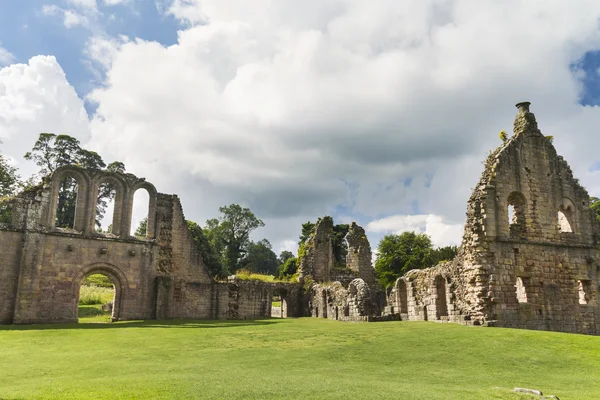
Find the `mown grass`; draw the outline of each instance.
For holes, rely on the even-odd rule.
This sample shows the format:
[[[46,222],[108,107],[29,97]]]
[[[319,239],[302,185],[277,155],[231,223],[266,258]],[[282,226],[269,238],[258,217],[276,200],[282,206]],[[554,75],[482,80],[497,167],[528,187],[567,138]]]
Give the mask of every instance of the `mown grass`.
[[[106,312],[102,310],[102,304],[94,304],[92,305],[79,305],[78,310],[78,317],[79,323],[106,323],[110,322],[112,316],[110,312]]]
[[[0,399],[49,399],[176,399],[199,398],[226,399],[349,399],[523,399],[528,397],[511,393],[513,387],[535,388],[564,399],[600,399],[600,337],[496,328],[479,328],[429,322],[343,323],[319,319],[302,318],[249,321],[213,321],[127,322],[108,324],[37,326],[7,326],[0,328]]]

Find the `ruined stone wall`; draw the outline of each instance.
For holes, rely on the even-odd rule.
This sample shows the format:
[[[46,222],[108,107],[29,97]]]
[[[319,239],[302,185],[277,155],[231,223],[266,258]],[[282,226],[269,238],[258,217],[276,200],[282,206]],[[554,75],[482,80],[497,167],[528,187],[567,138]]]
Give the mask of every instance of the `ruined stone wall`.
[[[120,296],[120,304],[116,306],[119,319],[146,319],[152,317],[153,282],[151,276],[153,254],[151,246],[145,243],[126,243],[107,240],[103,241],[55,234],[32,233],[27,235],[23,248],[23,262],[20,267],[20,277],[18,283],[18,294],[13,323],[58,322],[77,322],[77,306],[80,284],[87,275],[94,273],[104,273],[113,281]]]
[[[374,269],[372,265],[372,254],[370,244],[366,236],[365,230],[354,222],[351,223],[346,239],[348,244],[348,252],[346,258],[347,267],[352,271],[355,271],[360,278],[372,288],[376,288],[377,284],[375,278]]]
[[[300,258],[298,270],[301,281],[307,276],[311,276],[315,281],[322,282],[330,281],[334,265],[333,247],[331,238],[333,231],[333,221],[331,217],[327,216],[318,220],[311,235],[304,245],[304,254],[299,254]]]
[[[324,318],[342,321],[367,322],[381,317],[379,310],[374,309],[373,305],[374,301],[373,296],[369,287],[362,279],[358,278],[352,281],[346,288],[339,282],[334,282],[330,284],[313,284],[310,289],[308,303],[311,317]]]
[[[421,271],[410,271],[397,281],[388,298],[389,303],[403,319],[448,321],[469,324],[498,326],[592,334],[600,334],[600,311],[598,294],[600,255],[597,239],[599,230],[597,221],[589,206],[589,196],[574,178],[570,169],[562,157],[558,156],[550,140],[541,133],[527,103],[520,103],[514,126],[514,135],[488,157],[483,174],[468,203],[464,236],[457,258],[451,262]]]
[[[234,279],[233,281],[225,283],[215,283],[215,295],[217,299],[215,302],[215,311],[218,319],[240,320],[269,318],[271,315],[272,301],[273,295],[277,292],[285,303],[285,313],[287,317],[298,317],[303,315],[302,299],[302,286],[297,283],[275,283],[256,281],[242,281],[238,279]]]
[[[20,259],[21,252],[20,252],[22,236],[20,232],[15,232],[7,231],[0,235],[0,324],[10,323],[16,298]]]

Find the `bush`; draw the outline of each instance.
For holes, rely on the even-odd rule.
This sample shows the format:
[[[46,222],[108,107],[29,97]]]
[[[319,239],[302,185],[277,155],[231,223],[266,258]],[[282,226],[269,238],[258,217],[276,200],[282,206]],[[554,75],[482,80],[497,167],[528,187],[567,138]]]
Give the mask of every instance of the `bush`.
[[[92,286],[82,285],[80,289],[80,295],[79,304],[83,305],[104,304],[113,301],[114,295],[114,289],[96,286]]]

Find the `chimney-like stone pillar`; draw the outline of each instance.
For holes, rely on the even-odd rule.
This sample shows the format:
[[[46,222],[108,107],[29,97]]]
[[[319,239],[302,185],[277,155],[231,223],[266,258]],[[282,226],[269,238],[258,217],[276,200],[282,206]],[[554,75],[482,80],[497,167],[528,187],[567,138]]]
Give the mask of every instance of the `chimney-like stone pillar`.
[[[518,109],[518,112],[515,118],[514,123],[514,128],[513,130],[515,135],[524,133],[525,132],[534,132],[538,131],[538,126],[534,114],[530,112],[530,102],[521,102],[515,105]]]

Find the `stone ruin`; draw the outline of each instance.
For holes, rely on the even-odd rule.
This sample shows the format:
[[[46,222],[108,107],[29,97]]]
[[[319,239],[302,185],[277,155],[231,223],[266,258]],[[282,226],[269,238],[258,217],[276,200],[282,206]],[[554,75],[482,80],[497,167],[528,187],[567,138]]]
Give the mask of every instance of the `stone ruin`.
[[[590,207],[589,195],[578,183],[564,159],[557,154],[550,139],[542,135],[527,103],[519,103],[514,125],[514,135],[488,156],[483,174],[468,202],[466,223],[461,246],[455,259],[424,270],[413,270],[400,277],[388,291],[382,291],[375,280],[370,245],[362,228],[353,222],[345,239],[348,247],[344,266],[336,265],[333,250],[333,220],[327,216],[318,221],[299,256],[299,283],[248,282],[233,278],[228,282],[216,282],[210,275],[190,236],[178,196],[158,193],[153,185],[133,175],[86,169],[70,166],[59,168],[38,187],[26,191],[11,200],[12,222],[0,226],[0,324],[76,322],[79,288],[84,278],[93,273],[104,273],[114,282],[115,294],[112,309],[113,320],[186,318],[205,319],[247,319],[270,317],[272,294],[281,295],[284,310],[281,316],[310,316],[346,321],[421,320],[593,334],[600,335],[600,308],[598,299],[600,259],[600,226]],[[77,204],[73,229],[55,228],[59,182],[68,175],[78,182]],[[112,234],[101,234],[94,231],[96,197],[100,185],[109,182],[116,188]],[[145,238],[130,236],[133,196],[138,189],[146,189],[150,196],[147,233]]]
[[[326,216],[318,220],[299,255],[299,279],[307,289],[307,315],[345,321],[370,321],[395,318],[382,316],[382,312],[385,295],[380,289],[376,281],[371,259],[372,255],[370,244],[363,229],[354,222],[350,225],[349,230],[345,238],[347,245],[347,251],[344,268],[335,265],[333,246],[333,218]]]
[[[589,195],[573,176],[572,171],[563,158],[557,154],[551,140],[540,133],[534,114],[529,111],[529,102],[517,104],[518,112],[514,121],[514,135],[489,155],[481,178],[468,201],[467,218],[461,245],[456,259],[427,269],[410,271],[396,281],[388,297],[389,312],[399,314],[403,320],[436,320],[466,324],[556,331],[600,335],[600,310],[598,299],[600,256],[598,241],[600,231],[597,219],[590,207]]]
[[[11,201],[12,219],[10,224],[0,225],[0,323],[7,324],[77,322],[80,285],[86,276],[99,272],[109,277],[115,286],[115,293],[112,309],[112,320],[192,318],[197,319],[249,319],[270,317],[273,293],[278,293],[286,304],[285,315],[293,317],[302,315],[300,283],[288,283],[269,284],[243,281],[214,282],[193,243],[179,199],[176,195],[158,193],[153,185],[133,175],[86,169],[74,166],[65,166],[58,169],[39,186],[22,193]],[[56,228],[55,223],[60,181],[66,177],[72,177],[77,181],[78,187],[73,229]],[[102,183],[111,183],[116,189],[112,234],[96,233],[94,226],[98,190]],[[150,197],[146,238],[130,236],[134,193],[142,188],[148,191]]]

